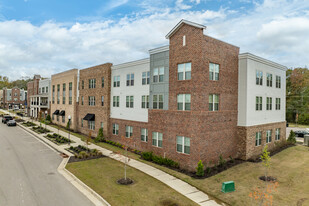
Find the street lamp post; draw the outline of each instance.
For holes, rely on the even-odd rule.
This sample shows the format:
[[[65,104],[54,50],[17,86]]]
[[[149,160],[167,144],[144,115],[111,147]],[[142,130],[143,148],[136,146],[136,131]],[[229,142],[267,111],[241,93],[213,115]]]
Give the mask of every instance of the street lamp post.
[[[69,114],[68,119],[69,123],[68,121],[69,126],[68,124],[69,127],[68,128],[69,131],[68,136],[69,140],[68,145],[70,145],[70,125],[71,117]]]
[[[47,113],[48,113],[46,109],[45,114],[45,129],[46,131],[46,127],[47,121],[46,123]]]

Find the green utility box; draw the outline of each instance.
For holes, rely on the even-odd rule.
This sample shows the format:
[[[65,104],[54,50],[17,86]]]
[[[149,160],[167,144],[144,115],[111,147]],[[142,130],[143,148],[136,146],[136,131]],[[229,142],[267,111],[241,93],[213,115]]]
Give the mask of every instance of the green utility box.
[[[220,190],[224,193],[232,192],[235,191],[235,186],[234,181],[230,181],[226,182],[223,182],[222,185],[222,190]]]

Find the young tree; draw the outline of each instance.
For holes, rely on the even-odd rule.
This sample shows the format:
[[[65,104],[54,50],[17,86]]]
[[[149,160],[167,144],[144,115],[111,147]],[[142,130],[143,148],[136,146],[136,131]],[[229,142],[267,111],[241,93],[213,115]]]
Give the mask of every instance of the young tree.
[[[121,136],[121,139],[123,143],[123,148],[125,151],[124,155],[123,155],[119,152],[115,152],[118,154],[123,156],[124,158],[124,178],[126,182],[127,180],[127,164],[130,160],[130,158],[128,156],[128,149],[130,144],[132,140],[132,138],[127,138],[123,136]]]
[[[267,179],[268,171],[270,167],[270,162],[271,158],[270,156],[270,152],[268,152],[268,145],[266,145],[263,150],[263,152],[261,156],[260,155],[262,162],[262,164],[265,168],[265,179],[267,183]]]

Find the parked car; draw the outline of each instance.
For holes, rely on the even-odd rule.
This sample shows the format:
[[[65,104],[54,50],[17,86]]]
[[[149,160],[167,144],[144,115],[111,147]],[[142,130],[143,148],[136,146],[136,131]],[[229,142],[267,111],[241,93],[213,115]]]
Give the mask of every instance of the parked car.
[[[309,135],[309,132],[304,130],[297,130],[299,131],[295,131],[295,135],[298,137],[304,137],[305,135]]]
[[[13,120],[13,118],[14,117],[10,116],[7,115],[2,118],[2,123],[6,124],[9,120]]]
[[[14,120],[9,120],[7,123],[8,126],[16,126],[16,121]]]

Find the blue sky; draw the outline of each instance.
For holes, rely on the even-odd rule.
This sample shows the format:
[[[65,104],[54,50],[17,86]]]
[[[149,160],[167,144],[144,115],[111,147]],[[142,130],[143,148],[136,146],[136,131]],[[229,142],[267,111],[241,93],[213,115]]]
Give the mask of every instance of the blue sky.
[[[7,75],[11,80],[26,76],[32,76],[37,73],[49,78],[51,74],[74,68],[80,69],[107,62],[116,64],[148,57],[148,49],[169,44],[165,36],[182,18],[207,26],[205,34],[240,47],[240,52],[250,52],[254,54],[274,61],[290,67],[303,67],[309,65],[308,55],[309,51],[309,0],[303,0],[167,0],[148,0],[144,1],[120,0],[106,1],[98,0],[0,0],[0,75]]]

